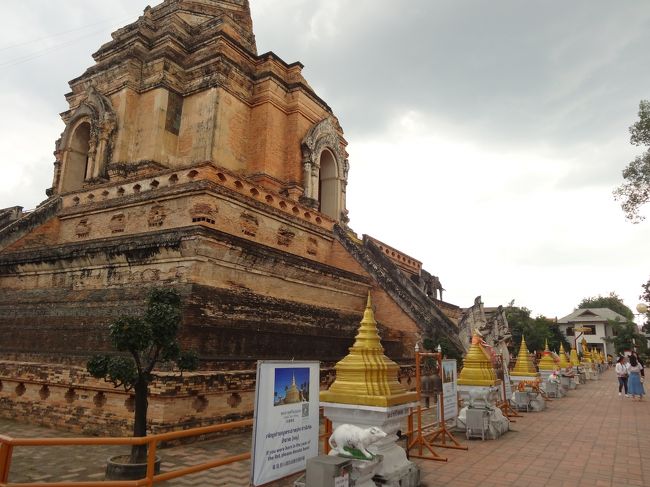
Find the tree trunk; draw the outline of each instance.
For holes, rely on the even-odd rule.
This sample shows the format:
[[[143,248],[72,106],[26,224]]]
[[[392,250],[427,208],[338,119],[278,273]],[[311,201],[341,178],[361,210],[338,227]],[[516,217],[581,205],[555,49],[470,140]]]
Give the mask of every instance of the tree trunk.
[[[135,411],[133,437],[142,437],[146,436],[147,418],[148,401],[147,397],[148,393],[148,381],[141,378],[134,386],[135,394]],[[147,460],[147,444],[143,445],[135,445],[132,447],[130,463],[145,463]]]

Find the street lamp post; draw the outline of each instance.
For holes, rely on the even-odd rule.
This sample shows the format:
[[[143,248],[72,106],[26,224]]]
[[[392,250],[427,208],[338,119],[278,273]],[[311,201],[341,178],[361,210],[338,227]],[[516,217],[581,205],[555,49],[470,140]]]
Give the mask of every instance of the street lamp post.
[[[636,309],[638,313],[638,316],[645,315],[647,315],[648,311],[648,307],[649,306],[644,303],[640,303],[636,305]],[[644,334],[646,341],[650,341],[650,330],[647,330]],[[635,352],[636,350],[636,343],[635,345]]]

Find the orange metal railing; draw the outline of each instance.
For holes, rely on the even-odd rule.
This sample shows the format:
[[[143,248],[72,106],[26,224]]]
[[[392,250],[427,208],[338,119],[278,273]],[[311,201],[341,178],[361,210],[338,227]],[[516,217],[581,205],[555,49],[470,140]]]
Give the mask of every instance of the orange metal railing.
[[[155,475],[154,466],[158,443],[164,441],[171,441],[189,437],[220,432],[253,426],[253,419],[239,421],[181,431],[160,434],[136,438],[131,437],[113,438],[16,438],[0,435],[0,487],[104,487],[150,487],[159,482],[165,481],[241,461],[247,460],[251,458],[250,452],[211,461]],[[145,478],[132,481],[99,481],[39,483],[8,483],[13,451],[14,447],[92,446],[109,445],[121,445],[128,446],[148,444],[147,474]],[[332,432],[332,423],[324,417],[324,433],[319,435],[319,439],[324,441],[323,447],[326,454],[330,451],[328,439]]]
[[[186,467],[155,475],[154,468],[158,443],[164,441],[171,441],[189,437],[215,433],[252,426],[253,419],[240,421],[180,431],[135,438],[130,437],[126,438],[14,438],[0,435],[0,487],[53,487],[57,486],[82,487],[150,487],[157,483],[233,463],[250,459],[250,452],[245,453]],[[63,446],[131,445],[143,445],[148,444],[147,474],[143,479],[131,481],[96,481],[53,483],[8,483],[12,456],[14,447]]]

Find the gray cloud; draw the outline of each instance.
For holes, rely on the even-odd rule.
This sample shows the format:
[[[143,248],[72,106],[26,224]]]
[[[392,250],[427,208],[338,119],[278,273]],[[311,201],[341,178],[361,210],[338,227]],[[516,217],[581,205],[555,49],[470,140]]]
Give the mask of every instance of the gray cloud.
[[[650,38],[650,13],[646,1],[576,0],[572,1],[468,0],[250,0],[260,53],[271,49],[288,62],[303,61],[305,77],[338,115],[351,146],[351,179],[348,194],[353,225],[361,232],[373,234],[425,262],[425,267],[441,276],[451,301],[466,306],[480,293],[490,306],[512,300],[549,315],[567,313],[582,297],[617,290],[633,305],[650,265],[647,249],[649,226],[628,226],[611,198],[611,188],[620,182],[620,171],[636,152],[627,142],[627,127],[635,120],[639,99],[650,98],[650,65],[644,61]],[[110,38],[111,28],[135,19],[152,0],[67,0],[63,2],[26,0],[6,6],[0,19],[0,65],[54,46],[45,56],[0,69],[0,97],[4,115],[0,130],[0,207],[18,204],[34,207],[51,181],[54,142],[63,128],[57,113],[66,109],[67,82],[92,64],[91,54]],[[9,49],[2,47],[75,29],[70,35]],[[417,131],[397,123],[411,112]],[[470,143],[475,150],[463,154],[462,141]],[[73,39],[90,34],[63,46],[60,41]],[[386,157],[376,147],[391,150]],[[106,20],[95,28],[79,29]],[[618,258],[622,267],[612,272]],[[450,145],[441,150],[440,140]]]
[[[290,58],[301,59],[307,66],[306,73],[311,81],[324,89],[348,132],[356,136],[386,130],[387,119],[404,110],[418,109],[463,125],[468,137],[524,146],[532,141],[543,140],[570,144],[601,135],[623,119],[629,120],[640,97],[645,96],[650,67],[643,63],[645,48],[650,40],[649,13],[644,2],[627,2],[614,7],[608,1],[546,2],[503,1],[499,2],[410,0],[396,7],[393,2],[380,1],[347,3],[329,22],[336,32],[315,42],[295,42],[294,36],[283,41],[272,30],[275,23],[257,19],[259,42]],[[299,32],[318,14],[316,2],[299,2],[286,8],[299,9],[290,26]],[[286,11],[277,7],[275,21],[285,17]],[[265,41],[272,36],[275,42],[273,47]]]

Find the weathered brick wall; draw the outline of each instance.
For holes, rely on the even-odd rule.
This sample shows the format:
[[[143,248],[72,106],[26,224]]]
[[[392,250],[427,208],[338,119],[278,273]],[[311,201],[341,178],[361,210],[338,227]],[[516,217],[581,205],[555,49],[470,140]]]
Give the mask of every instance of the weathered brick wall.
[[[0,416],[14,420],[39,424],[89,434],[120,436],[131,436],[134,405],[133,396],[129,393],[93,378],[83,368],[46,364],[0,361]],[[150,433],[154,433],[191,428],[252,417],[254,407],[255,371],[250,370],[241,371],[184,373],[182,376],[176,373],[159,372],[156,379],[150,386],[148,425]],[[411,365],[404,365],[400,371],[400,381],[409,388],[414,387],[414,372]],[[326,389],[336,377],[332,367],[322,367],[321,372],[321,390]]]
[[[57,365],[2,361],[0,365],[0,415],[8,418],[92,434],[130,435],[132,431],[132,422],[134,402],[132,394],[102,381],[92,378],[83,368]],[[250,417],[253,409],[255,378],[255,371],[185,373],[181,375],[161,372],[150,388],[148,419],[150,432],[157,432],[195,427]]]

